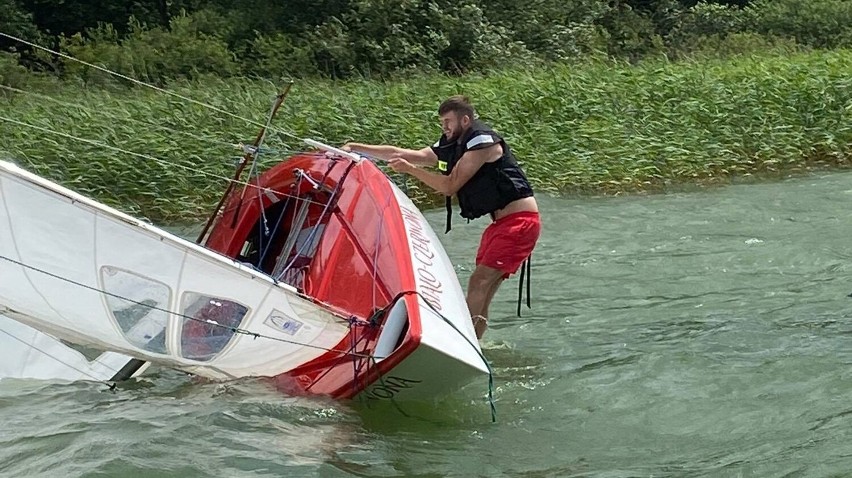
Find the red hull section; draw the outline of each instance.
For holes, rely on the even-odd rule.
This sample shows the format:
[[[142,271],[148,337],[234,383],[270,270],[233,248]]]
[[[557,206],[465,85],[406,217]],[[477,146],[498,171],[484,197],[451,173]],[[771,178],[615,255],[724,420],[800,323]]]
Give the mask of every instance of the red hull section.
[[[205,246],[234,259],[247,263],[293,286],[316,302],[337,313],[351,324],[348,336],[321,357],[275,378],[279,387],[290,394],[305,393],[344,398],[355,396],[401,361],[417,348],[422,333],[418,312],[412,263],[400,209],[388,178],[369,161],[358,162],[321,153],[303,153],[286,160],[250,182],[254,187],[234,190],[206,240]],[[408,324],[392,354],[378,363],[371,358],[387,312],[396,300],[405,300],[409,313]]]

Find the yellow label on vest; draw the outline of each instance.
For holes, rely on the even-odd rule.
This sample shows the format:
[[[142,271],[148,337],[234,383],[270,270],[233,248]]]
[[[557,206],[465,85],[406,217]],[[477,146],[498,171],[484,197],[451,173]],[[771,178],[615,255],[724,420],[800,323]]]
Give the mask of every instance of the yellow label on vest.
[[[447,171],[448,167],[448,163],[444,161],[440,161],[440,159],[437,163],[437,167],[439,171]]]

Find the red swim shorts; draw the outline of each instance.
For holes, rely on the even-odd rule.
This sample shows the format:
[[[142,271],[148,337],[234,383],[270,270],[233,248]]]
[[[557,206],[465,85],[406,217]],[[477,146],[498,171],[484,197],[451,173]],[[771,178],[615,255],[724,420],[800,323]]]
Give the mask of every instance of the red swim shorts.
[[[541,229],[540,215],[536,212],[518,212],[503,217],[489,225],[483,233],[476,258],[476,265],[482,265],[502,271],[505,279],[516,272],[522,264],[531,254],[540,235]]]

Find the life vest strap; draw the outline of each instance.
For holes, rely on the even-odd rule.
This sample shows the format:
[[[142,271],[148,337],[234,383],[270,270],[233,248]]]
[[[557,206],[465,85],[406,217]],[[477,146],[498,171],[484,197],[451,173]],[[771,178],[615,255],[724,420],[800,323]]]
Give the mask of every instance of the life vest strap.
[[[531,299],[530,295],[531,283],[531,254],[522,264],[520,270],[520,277],[518,293],[517,316],[521,318],[521,307],[523,300],[523,293],[524,279],[526,275],[526,302],[527,308],[531,309]]]

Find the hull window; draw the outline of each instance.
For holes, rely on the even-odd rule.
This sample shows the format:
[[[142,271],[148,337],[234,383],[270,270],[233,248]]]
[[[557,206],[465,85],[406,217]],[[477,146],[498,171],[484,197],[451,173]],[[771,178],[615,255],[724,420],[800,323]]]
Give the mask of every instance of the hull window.
[[[101,270],[101,278],[104,290],[110,293],[105,296],[108,309],[113,319],[118,325],[125,337],[132,345],[154,353],[166,354],[165,332],[168,321],[171,290],[166,285],[132,273],[105,265]]]
[[[248,311],[247,307],[232,301],[191,292],[187,292],[183,296],[181,311],[184,316],[180,333],[181,355],[186,358],[199,361],[208,361],[222,351],[234,337],[234,328],[238,328]]]

